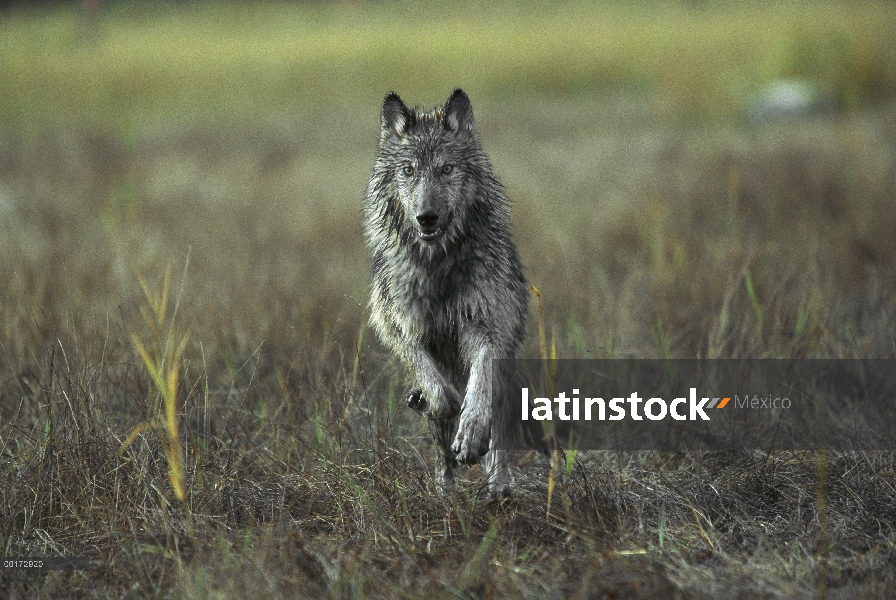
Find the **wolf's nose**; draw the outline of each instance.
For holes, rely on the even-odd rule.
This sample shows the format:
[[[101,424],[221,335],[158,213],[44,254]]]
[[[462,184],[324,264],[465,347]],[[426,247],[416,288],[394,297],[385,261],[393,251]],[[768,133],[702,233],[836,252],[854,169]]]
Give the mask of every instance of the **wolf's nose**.
[[[419,214],[415,217],[417,221],[421,227],[430,228],[434,227],[438,223],[439,217],[437,213],[433,211],[428,211]]]

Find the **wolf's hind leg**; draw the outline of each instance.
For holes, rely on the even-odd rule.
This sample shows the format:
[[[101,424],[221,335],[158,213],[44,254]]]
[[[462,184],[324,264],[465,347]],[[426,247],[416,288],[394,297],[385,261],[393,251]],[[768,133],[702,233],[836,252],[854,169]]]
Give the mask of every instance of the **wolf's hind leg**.
[[[487,478],[489,494],[494,497],[506,497],[511,495],[513,483],[508,464],[507,450],[493,449],[485,455],[485,465],[487,472]]]
[[[450,448],[453,433],[457,419],[435,419],[428,419],[429,428],[435,443],[435,482],[438,493],[444,495],[450,492],[454,485],[455,479],[454,471],[457,463]]]

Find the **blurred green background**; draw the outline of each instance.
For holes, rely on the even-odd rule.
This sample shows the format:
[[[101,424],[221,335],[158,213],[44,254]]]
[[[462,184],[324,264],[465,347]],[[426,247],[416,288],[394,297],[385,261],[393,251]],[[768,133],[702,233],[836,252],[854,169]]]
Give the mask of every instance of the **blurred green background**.
[[[594,94],[623,88],[651,95],[666,110],[719,118],[736,116],[763,85],[781,77],[803,77],[818,85],[839,102],[852,107],[881,99],[896,90],[896,45],[892,34],[896,11],[891,2],[727,2],[722,0],[539,3],[495,1],[450,6],[434,2],[202,3],[73,3],[50,9],[6,10],[0,30],[0,80],[4,122],[8,125],[51,119],[99,120],[173,118],[181,115],[239,118],[276,111],[297,112],[323,107],[356,108],[374,104],[391,88],[428,104],[440,100],[449,86],[464,85],[476,96],[516,96],[529,93]]]

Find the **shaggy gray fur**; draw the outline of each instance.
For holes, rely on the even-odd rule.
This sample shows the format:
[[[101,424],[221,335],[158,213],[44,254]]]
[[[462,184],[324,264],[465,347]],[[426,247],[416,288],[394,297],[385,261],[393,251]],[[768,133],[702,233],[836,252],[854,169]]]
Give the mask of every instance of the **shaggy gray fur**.
[[[437,482],[443,489],[452,482],[455,463],[474,463],[484,456],[492,493],[508,493],[510,480],[502,436],[508,435],[509,407],[492,405],[492,358],[513,358],[522,341],[527,317],[528,286],[511,235],[508,202],[479,141],[468,96],[456,88],[444,106],[427,111],[407,107],[395,93],[390,93],[383,102],[381,139],[364,206],[364,232],[372,254],[371,322],[381,338],[415,373],[419,387],[408,392],[407,405],[428,417],[437,448]],[[500,373],[495,384],[510,385]]]

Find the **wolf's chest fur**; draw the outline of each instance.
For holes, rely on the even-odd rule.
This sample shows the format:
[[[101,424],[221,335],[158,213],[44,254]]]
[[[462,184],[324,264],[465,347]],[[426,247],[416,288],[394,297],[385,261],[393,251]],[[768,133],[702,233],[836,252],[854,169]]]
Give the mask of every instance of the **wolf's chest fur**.
[[[393,270],[389,288],[396,308],[402,311],[411,326],[408,332],[421,341],[456,339],[459,329],[476,318],[478,311],[476,299],[480,296],[473,289],[483,266],[461,256],[449,255],[431,260],[424,269],[412,264],[415,258],[405,257],[407,264]]]

